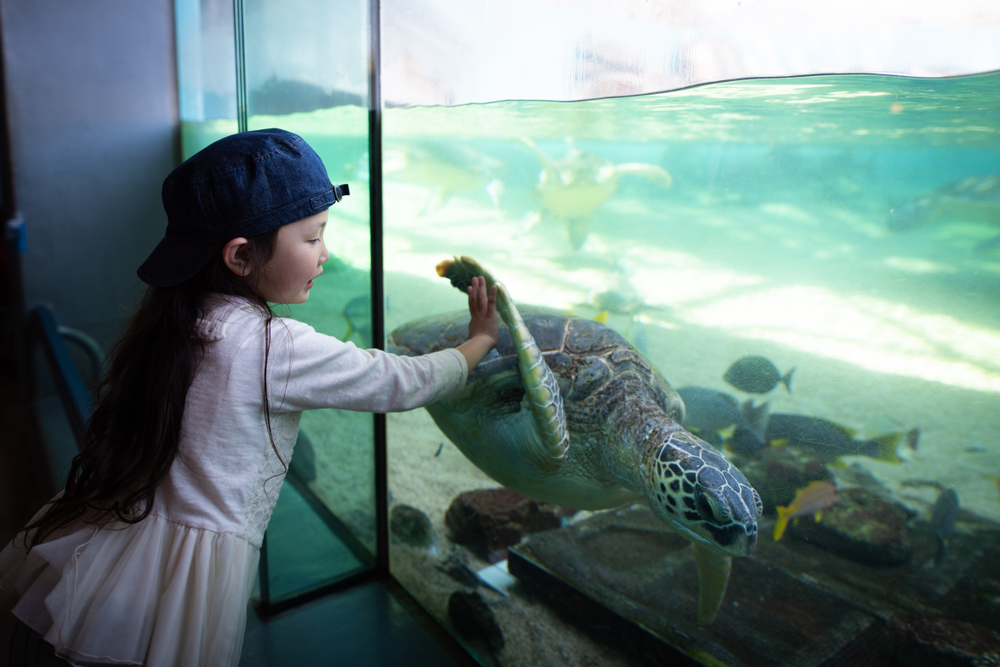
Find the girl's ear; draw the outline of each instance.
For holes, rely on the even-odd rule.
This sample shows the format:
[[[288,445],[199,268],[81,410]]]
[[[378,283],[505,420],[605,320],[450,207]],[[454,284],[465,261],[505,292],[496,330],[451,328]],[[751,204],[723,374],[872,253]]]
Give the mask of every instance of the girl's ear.
[[[228,242],[222,250],[224,263],[232,272],[239,276],[244,277],[250,273],[251,269],[250,265],[242,251],[248,242],[246,238],[238,237]]]

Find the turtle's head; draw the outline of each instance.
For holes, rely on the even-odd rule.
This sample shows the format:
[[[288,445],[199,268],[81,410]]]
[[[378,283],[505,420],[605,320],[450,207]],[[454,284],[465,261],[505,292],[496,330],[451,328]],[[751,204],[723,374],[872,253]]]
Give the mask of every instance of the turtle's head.
[[[653,451],[649,466],[650,488],[647,497],[655,514],[681,535],[702,546],[723,555],[746,556],[752,554],[756,546],[757,522],[762,512],[762,504],[759,496],[741,472],[710,446],[685,431],[677,431]]]

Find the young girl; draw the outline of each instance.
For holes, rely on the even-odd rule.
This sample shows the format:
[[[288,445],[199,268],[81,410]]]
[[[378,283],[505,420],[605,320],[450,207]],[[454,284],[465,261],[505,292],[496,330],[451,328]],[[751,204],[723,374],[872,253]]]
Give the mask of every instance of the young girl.
[[[18,620],[10,646],[15,663],[94,665],[236,665],[239,661],[247,605],[255,577],[261,540],[282,485],[303,409],[331,408],[376,412],[409,410],[429,404],[462,388],[468,374],[497,343],[495,289],[488,294],[481,278],[469,290],[469,339],[458,348],[411,359],[354,347],[290,319],[275,317],[268,303],[303,303],[329,256],[322,237],[330,207],[348,193],[347,186],[332,186],[319,156],[297,135],[273,129],[237,134],[214,143],[179,166],[165,179],[162,195],[169,222],[165,236],[137,273],[150,286],[116,349],[79,457],[74,459],[65,491],[48,504],[0,555],[0,606],[11,608]]]

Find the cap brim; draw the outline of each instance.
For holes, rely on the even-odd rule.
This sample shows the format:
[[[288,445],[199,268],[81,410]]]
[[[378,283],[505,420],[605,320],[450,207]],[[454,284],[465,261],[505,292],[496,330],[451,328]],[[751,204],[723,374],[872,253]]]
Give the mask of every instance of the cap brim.
[[[163,238],[146,260],[137,271],[138,277],[149,285],[160,287],[169,287],[177,285],[191,278],[208,263],[212,256],[220,248],[205,243],[204,239],[199,240],[168,236]]]

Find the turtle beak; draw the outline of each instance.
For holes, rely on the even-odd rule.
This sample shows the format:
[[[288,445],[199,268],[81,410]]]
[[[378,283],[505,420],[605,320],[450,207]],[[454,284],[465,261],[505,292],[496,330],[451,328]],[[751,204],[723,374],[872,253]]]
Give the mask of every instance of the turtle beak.
[[[712,539],[708,546],[720,554],[739,557],[751,555],[755,550],[757,539],[757,526],[755,521],[746,525],[734,522],[723,527],[715,526],[711,524],[703,524],[703,528],[710,534]]]
[[[757,527],[755,522],[753,525],[745,527],[747,536],[746,541],[745,551],[744,555],[748,556],[753,554],[756,548],[757,536]]]

